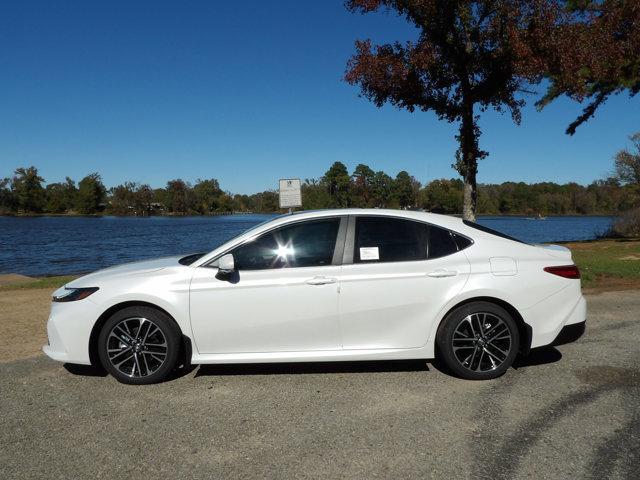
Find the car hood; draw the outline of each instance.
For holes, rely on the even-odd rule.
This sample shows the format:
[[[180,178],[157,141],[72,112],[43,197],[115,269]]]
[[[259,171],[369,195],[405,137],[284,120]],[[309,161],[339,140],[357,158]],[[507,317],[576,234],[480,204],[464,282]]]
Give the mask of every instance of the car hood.
[[[123,277],[128,277],[148,274],[152,272],[156,272],[168,267],[180,266],[179,261],[183,256],[171,256],[162,258],[133,262],[111,267],[94,272],[76,279],[64,286],[72,288],[98,286],[106,280],[111,280]]]

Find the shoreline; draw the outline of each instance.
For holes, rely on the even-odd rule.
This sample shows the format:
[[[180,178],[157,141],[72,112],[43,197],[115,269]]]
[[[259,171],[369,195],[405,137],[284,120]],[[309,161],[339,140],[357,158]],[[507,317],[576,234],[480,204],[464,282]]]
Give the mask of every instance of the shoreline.
[[[23,277],[29,281],[35,281],[61,277],[73,277],[77,278],[97,270],[74,272],[55,272],[33,275],[17,272],[0,272],[0,287],[7,285],[7,279],[13,276]],[[545,242],[531,245],[560,245],[564,246],[573,244],[578,245],[583,245],[596,244],[604,242],[631,243],[640,242],[640,238],[608,237],[602,237],[593,239],[577,240],[561,240]],[[124,263],[114,264],[100,268],[106,268],[131,262],[122,262]],[[138,261],[134,259],[132,262]]]
[[[562,245],[571,249],[573,261],[579,267],[582,274],[582,286],[584,291],[616,291],[634,289],[640,289],[640,238],[602,238],[596,239],[565,242],[548,242]],[[46,275],[30,276],[15,272],[0,273],[0,291],[50,288],[55,289],[89,272],[59,275]]]

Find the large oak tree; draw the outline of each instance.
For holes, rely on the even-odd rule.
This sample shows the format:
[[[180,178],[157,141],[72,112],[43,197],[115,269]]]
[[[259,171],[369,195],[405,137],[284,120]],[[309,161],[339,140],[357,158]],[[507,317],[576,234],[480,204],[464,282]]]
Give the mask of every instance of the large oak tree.
[[[580,125],[593,116],[598,108],[612,95],[627,92],[632,96],[640,92],[640,0],[569,0],[562,18],[550,34],[546,41],[539,45],[541,56],[545,58],[551,83],[547,93],[536,105],[541,108],[560,96],[565,95],[575,100],[587,103],[581,115],[568,126],[567,133],[572,135]]]
[[[348,62],[345,78],[350,84],[359,85],[363,95],[379,106],[387,103],[409,110],[433,111],[441,119],[459,123],[458,149],[454,166],[464,179],[463,215],[465,219],[476,219],[476,180],[478,161],[488,154],[479,148],[480,129],[478,125],[479,113],[489,108],[509,112],[516,123],[520,122],[523,100],[518,94],[532,84],[539,82],[544,76],[546,63],[539,55],[551,29],[559,22],[563,9],[562,3],[554,0],[348,0],[345,5],[353,12],[367,13],[386,8],[395,11],[418,29],[418,37],[415,41],[399,42],[374,46],[370,40],[356,41],[356,53]]]

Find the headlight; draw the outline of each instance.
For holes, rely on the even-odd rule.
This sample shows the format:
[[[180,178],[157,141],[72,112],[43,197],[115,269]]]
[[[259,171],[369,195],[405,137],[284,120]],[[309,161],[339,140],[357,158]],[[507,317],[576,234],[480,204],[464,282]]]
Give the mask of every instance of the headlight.
[[[53,302],[69,302],[74,301],[81,300],[89,296],[95,292],[100,289],[98,287],[76,288],[69,288],[65,287],[65,292],[60,295],[53,296]]]

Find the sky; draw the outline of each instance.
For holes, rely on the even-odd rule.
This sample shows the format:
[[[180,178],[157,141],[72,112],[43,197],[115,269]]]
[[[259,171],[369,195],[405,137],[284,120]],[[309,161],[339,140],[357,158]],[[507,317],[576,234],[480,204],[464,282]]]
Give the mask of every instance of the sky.
[[[388,106],[379,109],[358,94],[358,88],[347,84],[342,78],[356,39],[370,38],[375,42],[415,39],[415,30],[393,14],[356,15],[345,10],[342,0],[202,1],[49,1],[24,0],[0,3],[0,177],[10,176],[17,167],[35,165],[48,183],[99,171],[107,187],[131,180],[159,187],[175,177],[193,182],[199,178],[217,178],[225,190],[241,194],[277,188],[278,178],[319,178],[334,161],[342,161],[351,171],[360,162],[393,175],[404,169],[422,182],[458,176],[451,166],[456,148],[457,125],[438,120],[433,113],[401,111]],[[640,129],[640,96],[620,95],[610,99],[572,138],[563,131],[582,109],[580,105],[563,98],[538,113],[532,105],[537,96],[528,97],[521,125],[514,125],[509,115],[486,111],[481,118],[481,147],[491,154],[479,164],[479,183],[555,181],[587,184],[611,172],[614,152],[629,145],[627,137]]]

